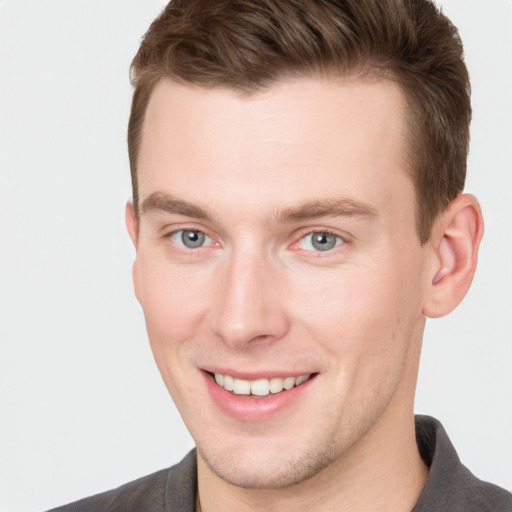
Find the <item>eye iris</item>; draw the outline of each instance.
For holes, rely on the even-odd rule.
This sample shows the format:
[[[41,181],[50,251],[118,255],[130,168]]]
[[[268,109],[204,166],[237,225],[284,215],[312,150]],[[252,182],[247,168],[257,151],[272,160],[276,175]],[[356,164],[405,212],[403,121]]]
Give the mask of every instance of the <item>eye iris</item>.
[[[201,247],[204,243],[205,238],[205,234],[199,231],[184,230],[181,235],[182,241],[185,246],[189,248],[196,248]]]
[[[314,248],[320,251],[326,251],[331,249],[335,247],[336,243],[336,237],[328,233],[318,232],[320,233],[314,233],[312,236],[311,242]]]

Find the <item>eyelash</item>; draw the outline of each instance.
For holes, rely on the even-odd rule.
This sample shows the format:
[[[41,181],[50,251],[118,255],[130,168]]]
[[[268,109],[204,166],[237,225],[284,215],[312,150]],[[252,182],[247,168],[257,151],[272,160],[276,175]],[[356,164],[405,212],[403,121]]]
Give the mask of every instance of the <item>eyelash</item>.
[[[290,249],[298,251],[301,250],[309,257],[327,257],[338,252],[337,249],[349,243],[344,237],[328,230],[319,229],[301,233],[299,239],[290,245]],[[212,245],[218,247],[221,245],[217,242],[203,230],[191,227],[189,228],[185,227],[168,233],[163,238],[170,239],[180,250],[190,254],[194,252],[198,249],[206,248]],[[306,248],[303,245],[308,243],[307,240],[309,236],[309,246],[314,244],[312,237],[315,235],[322,235],[326,237],[335,237],[334,245],[324,251]],[[185,232],[195,233],[204,236],[204,243],[196,247],[187,247],[183,241],[183,236]]]

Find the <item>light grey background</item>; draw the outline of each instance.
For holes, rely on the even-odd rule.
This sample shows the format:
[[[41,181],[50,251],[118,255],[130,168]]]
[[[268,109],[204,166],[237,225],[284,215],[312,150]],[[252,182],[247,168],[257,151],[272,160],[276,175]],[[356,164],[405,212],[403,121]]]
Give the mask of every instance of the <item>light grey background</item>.
[[[128,66],[144,31],[165,4],[159,0],[91,0],[82,3],[65,0],[0,0],[0,497],[1,512],[34,512],[104,490],[177,462],[193,445],[161,382],[147,342],[142,313],[133,296],[130,272],[134,253],[124,229],[123,210],[130,191],[125,135],[131,92],[128,81]],[[481,198],[487,227],[474,287],[460,308],[448,317],[428,323],[417,397],[417,412],[433,414],[443,421],[463,461],[480,477],[512,489],[512,318],[512,152],[512,2],[508,0],[444,0],[445,11],[461,29],[473,82],[474,118],[467,190]]]

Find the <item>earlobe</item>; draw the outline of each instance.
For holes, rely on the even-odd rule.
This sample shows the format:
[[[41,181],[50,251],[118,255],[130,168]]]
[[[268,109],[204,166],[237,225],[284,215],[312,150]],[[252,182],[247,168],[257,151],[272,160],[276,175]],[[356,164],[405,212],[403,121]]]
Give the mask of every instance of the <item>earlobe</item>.
[[[476,269],[479,245],[483,234],[483,220],[479,203],[475,197],[469,194],[462,194],[452,201],[448,207],[440,216],[436,222],[432,232],[431,240],[432,256],[432,268],[428,278],[429,282],[423,308],[423,314],[429,317],[441,317],[452,311],[463,299],[469,289]]]

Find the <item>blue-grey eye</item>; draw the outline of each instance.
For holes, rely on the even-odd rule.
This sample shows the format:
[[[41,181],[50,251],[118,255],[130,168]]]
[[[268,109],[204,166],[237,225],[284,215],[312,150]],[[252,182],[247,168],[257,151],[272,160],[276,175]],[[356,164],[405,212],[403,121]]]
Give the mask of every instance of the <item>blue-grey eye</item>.
[[[342,244],[343,240],[340,237],[328,232],[314,232],[306,235],[300,240],[299,244],[302,249],[318,251],[323,252],[330,250]]]
[[[199,231],[183,230],[181,237],[184,245],[189,248],[194,248],[201,247],[204,243],[205,238],[205,234]]]
[[[173,240],[177,243],[189,249],[194,249],[202,247],[211,239],[203,232],[198,230],[181,230],[176,232],[172,236]]]

